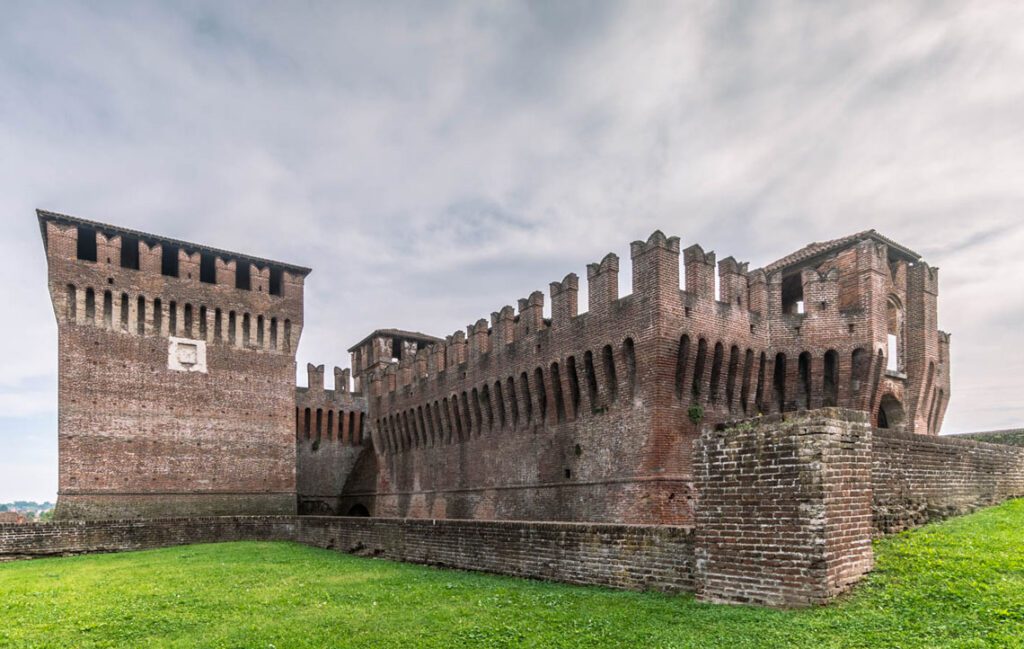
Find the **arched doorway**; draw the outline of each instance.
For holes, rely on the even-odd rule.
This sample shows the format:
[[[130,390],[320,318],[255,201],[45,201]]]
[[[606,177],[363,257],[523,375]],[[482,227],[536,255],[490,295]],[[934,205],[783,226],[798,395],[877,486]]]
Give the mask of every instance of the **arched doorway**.
[[[901,429],[905,421],[905,412],[902,404],[896,397],[891,394],[887,394],[882,397],[877,414],[877,427],[881,429]]]
[[[362,504],[356,504],[350,507],[346,515],[352,517],[369,517],[369,512],[367,508]]]

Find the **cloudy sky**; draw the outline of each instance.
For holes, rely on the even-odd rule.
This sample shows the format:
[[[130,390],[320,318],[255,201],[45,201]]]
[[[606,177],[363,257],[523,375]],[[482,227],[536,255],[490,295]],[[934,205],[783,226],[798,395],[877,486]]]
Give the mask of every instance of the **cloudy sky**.
[[[5,265],[0,326],[0,500],[54,498],[56,491],[56,328],[46,289],[45,261],[33,209],[39,207],[313,267],[306,291],[306,327],[298,355],[301,374],[306,362],[347,365],[344,349],[374,327],[395,326],[445,335],[574,271],[614,250],[622,257],[623,294],[629,291],[628,243],[657,229],[760,266],[806,243],[873,227],[914,249],[941,268],[940,327],[953,333],[953,393],[945,431],[1003,428],[1024,425],[1024,290],[1024,37],[1024,4],[1017,2],[772,2],[345,3],[68,3],[7,1],[0,6],[0,252]]]

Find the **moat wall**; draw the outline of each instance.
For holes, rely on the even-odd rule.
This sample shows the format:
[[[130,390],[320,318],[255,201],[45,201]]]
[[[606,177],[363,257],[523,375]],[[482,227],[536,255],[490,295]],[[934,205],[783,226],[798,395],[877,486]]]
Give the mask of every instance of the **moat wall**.
[[[864,413],[833,408],[758,419],[702,433],[695,460],[701,467],[696,488],[700,496],[695,527],[554,522],[274,516],[207,517],[100,521],[69,521],[32,525],[0,525],[0,559],[133,550],[218,541],[290,541],[373,557],[571,583],[669,592],[692,591],[710,601],[800,606],[826,602],[848,588],[872,566],[871,537],[1024,495],[1024,448],[871,429]]]

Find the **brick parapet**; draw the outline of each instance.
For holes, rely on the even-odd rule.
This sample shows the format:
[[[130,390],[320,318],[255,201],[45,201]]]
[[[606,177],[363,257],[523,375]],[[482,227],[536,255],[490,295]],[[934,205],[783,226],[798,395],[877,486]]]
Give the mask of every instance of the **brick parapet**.
[[[781,606],[802,606],[827,602],[861,578],[872,567],[871,534],[871,430],[863,413],[826,408],[812,413],[780,415],[704,431],[697,444],[698,494],[695,540],[699,596],[706,600]]]

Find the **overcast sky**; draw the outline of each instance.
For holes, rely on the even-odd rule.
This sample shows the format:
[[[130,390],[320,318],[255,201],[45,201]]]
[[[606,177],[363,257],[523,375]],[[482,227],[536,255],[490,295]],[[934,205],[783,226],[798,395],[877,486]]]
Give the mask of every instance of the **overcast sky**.
[[[628,243],[657,229],[759,267],[809,242],[874,227],[940,266],[940,327],[953,333],[953,392],[944,430],[953,432],[1024,425],[1024,289],[1024,37],[1024,2],[768,2],[346,3],[44,3],[7,0],[0,5],[0,252],[5,267],[0,324],[0,501],[56,497],[56,328],[46,289],[45,260],[33,209],[39,207],[315,268],[306,289],[306,328],[297,354],[303,383],[305,362],[348,365],[345,349],[375,327],[416,328],[442,337],[574,271],[585,278],[585,265],[613,250],[622,257],[623,294],[629,291]]]

